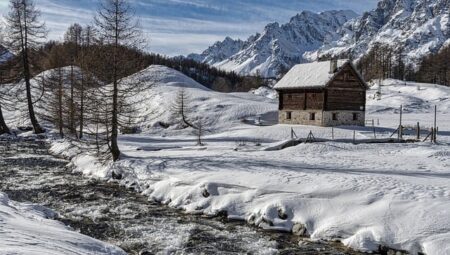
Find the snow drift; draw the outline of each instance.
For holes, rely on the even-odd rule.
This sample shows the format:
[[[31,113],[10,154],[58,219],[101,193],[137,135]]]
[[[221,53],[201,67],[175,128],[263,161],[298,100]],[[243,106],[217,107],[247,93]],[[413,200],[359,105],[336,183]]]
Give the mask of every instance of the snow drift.
[[[41,206],[27,203],[19,203],[9,200],[6,194],[0,193],[0,224],[1,228],[0,235],[0,254],[46,254],[51,255],[68,254],[108,254],[121,255],[126,253],[119,248],[78,233],[70,229],[63,224],[52,219],[56,214],[52,211]]]

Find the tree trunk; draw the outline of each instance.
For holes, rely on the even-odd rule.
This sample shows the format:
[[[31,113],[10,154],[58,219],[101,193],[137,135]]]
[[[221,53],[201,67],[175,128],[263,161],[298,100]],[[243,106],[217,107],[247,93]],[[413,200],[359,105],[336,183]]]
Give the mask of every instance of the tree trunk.
[[[118,55],[119,37],[119,20],[118,22],[119,12],[118,4],[116,1],[115,6],[115,31],[113,55],[113,99],[112,120],[111,143],[111,152],[113,157],[113,161],[119,160],[121,154],[118,145],[118,86],[118,60],[117,53]]]
[[[84,84],[85,80],[84,79],[84,75],[82,74],[81,88],[80,95],[80,104],[79,129],[79,139],[81,139],[83,138],[83,134],[84,116]]]
[[[23,55],[24,75],[26,87],[26,91],[28,108],[30,120],[32,124],[34,131],[35,134],[40,134],[45,132],[45,131],[39,124],[35,115],[33,104],[32,93],[31,94],[30,71],[29,66],[27,49],[26,48],[22,54]]]
[[[1,106],[0,107],[0,134],[10,133],[10,131],[8,127],[5,122],[2,111]]]
[[[64,138],[64,132],[63,127],[64,129],[63,116],[63,85],[61,69],[59,69],[59,75],[58,94],[58,103],[59,107],[58,112],[58,121],[60,137],[63,138]]]
[[[113,161],[115,161],[119,160],[120,156],[120,151],[118,145],[118,93],[118,89],[117,66],[117,50],[118,42],[117,40],[118,36],[116,36],[116,43],[114,48],[113,57],[113,97],[112,121],[111,138],[111,152],[113,157]]]
[[[120,151],[118,145],[118,106],[117,108],[118,100],[118,88],[117,81],[114,82],[113,95],[113,102],[112,121],[111,142],[111,152],[113,157],[113,161],[117,161],[120,157]]]
[[[28,55],[28,33],[27,22],[26,17],[24,19],[25,21],[23,30],[21,27],[21,40],[22,60],[24,76],[26,87],[26,91],[28,108],[30,120],[32,124],[35,134],[40,134],[46,132],[39,124],[35,115],[31,90],[31,85],[30,81],[31,77],[30,67]]]
[[[73,63],[71,66],[71,81],[70,100],[70,110],[69,115],[70,113],[70,119],[69,123],[70,127],[70,132],[71,134],[76,136],[75,117],[74,95],[74,85],[75,81]]]

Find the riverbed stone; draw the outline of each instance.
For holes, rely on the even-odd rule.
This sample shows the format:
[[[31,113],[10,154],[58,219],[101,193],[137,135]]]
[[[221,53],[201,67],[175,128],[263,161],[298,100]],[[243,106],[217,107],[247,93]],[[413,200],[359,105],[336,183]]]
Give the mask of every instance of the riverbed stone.
[[[296,223],[293,225],[292,232],[293,234],[299,236],[307,236],[307,230],[305,225],[300,223]]]

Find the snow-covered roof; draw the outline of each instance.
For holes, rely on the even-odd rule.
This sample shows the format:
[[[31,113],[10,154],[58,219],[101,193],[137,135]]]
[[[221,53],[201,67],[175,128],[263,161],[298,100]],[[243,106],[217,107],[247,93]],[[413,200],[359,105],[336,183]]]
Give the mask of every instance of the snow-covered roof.
[[[275,85],[274,89],[282,89],[305,88],[314,88],[318,87],[320,88],[325,87],[330,80],[334,77],[337,72],[330,73],[331,61],[324,61],[320,62],[316,62],[303,64],[299,64],[295,66]],[[338,69],[350,61],[347,59],[342,60],[337,60],[337,68]]]

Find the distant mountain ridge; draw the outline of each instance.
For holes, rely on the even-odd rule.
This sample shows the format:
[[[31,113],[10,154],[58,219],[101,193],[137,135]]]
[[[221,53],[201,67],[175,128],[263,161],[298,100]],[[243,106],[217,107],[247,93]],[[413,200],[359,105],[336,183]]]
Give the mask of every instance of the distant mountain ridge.
[[[223,42],[217,42],[202,53],[189,55],[188,58],[201,62],[209,64],[221,69],[229,71],[234,71],[242,75],[253,74],[260,74],[266,77],[273,77],[296,64],[307,61],[302,57],[305,52],[317,49],[323,45],[325,41],[333,41],[339,39],[338,31],[344,23],[358,16],[355,12],[347,10],[345,11],[328,11],[320,13],[316,13],[305,11],[291,18],[289,22],[280,26],[278,23],[272,23],[267,25],[262,33],[258,33],[249,37],[246,41],[234,40],[228,37]]]
[[[318,14],[306,11],[302,12],[291,19],[288,23],[281,26],[277,23],[272,23],[266,26],[263,32],[252,36],[247,41],[235,40],[229,38],[215,44],[200,54],[192,54],[187,57],[211,65],[224,70],[234,71],[242,75],[257,74],[267,77],[273,77],[285,72],[297,63],[316,61],[321,58],[340,57],[358,59],[367,54],[375,43],[387,44],[396,51],[402,49],[406,63],[415,65],[419,63],[421,59],[431,53],[438,52],[441,48],[450,44],[450,0],[381,0],[376,8],[359,16],[351,11],[329,11]]]
[[[324,56],[350,56],[357,59],[366,54],[375,43],[389,44],[391,48],[398,49],[402,48],[406,58],[411,63],[418,63],[419,60],[428,54],[438,52],[443,46],[450,45],[450,1],[446,0],[382,0],[374,10],[365,13],[359,17],[346,23],[339,31],[340,39],[325,45],[319,49],[305,54],[305,58],[312,61]]]

